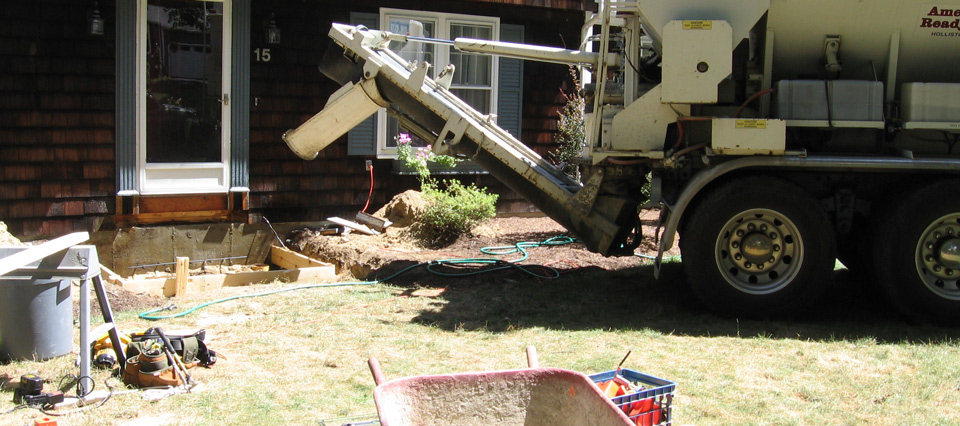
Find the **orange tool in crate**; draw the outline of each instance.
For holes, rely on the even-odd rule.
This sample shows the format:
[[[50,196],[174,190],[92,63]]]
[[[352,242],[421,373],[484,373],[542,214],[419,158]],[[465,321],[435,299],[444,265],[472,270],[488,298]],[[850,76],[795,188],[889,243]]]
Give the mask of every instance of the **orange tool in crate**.
[[[619,369],[595,374],[589,376],[596,384],[599,389],[624,413],[631,419],[631,424],[639,426],[671,426],[672,400],[676,386],[674,382],[651,376],[633,370]]]

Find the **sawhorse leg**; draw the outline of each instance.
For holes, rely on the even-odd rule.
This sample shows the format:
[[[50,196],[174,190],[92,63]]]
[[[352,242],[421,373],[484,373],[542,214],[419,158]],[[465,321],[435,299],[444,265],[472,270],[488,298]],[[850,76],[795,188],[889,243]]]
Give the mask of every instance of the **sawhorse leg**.
[[[80,393],[84,395],[92,391],[94,385],[90,376],[91,348],[89,335],[90,325],[90,300],[89,283],[92,282],[96,293],[99,306],[104,319],[104,323],[109,326],[108,331],[121,373],[125,367],[126,360],[119,335],[100,275],[96,275],[89,279],[81,280],[80,289],[80,312],[79,316],[80,338],[80,380],[79,387]],[[91,383],[84,383],[88,379]]]

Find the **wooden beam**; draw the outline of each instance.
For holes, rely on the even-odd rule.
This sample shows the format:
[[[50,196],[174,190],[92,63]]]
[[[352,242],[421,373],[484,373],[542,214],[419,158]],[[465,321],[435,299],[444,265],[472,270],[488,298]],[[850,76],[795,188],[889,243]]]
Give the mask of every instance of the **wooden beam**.
[[[295,269],[299,268],[332,266],[331,264],[320,261],[282,247],[276,246],[271,246],[270,262],[279,267],[285,269]]]
[[[227,210],[212,210],[208,211],[194,211],[174,212],[152,213],[142,213],[137,215],[131,216],[118,217],[118,220],[125,220],[138,223],[149,224],[161,223],[166,222],[183,221],[187,222],[192,221],[219,220],[227,220],[230,216],[231,212]]]
[[[229,210],[227,194],[204,194],[202,195],[184,195],[162,196],[140,196],[140,213],[159,213],[182,212],[212,211],[217,210]]]
[[[186,286],[189,275],[189,257],[176,257],[175,274],[175,296],[183,296],[186,292]]]
[[[328,217],[327,220],[334,223],[354,230],[368,235],[378,235],[381,233],[376,231],[369,228],[365,225],[337,217]]]
[[[123,286],[124,278],[101,264],[100,266],[101,270],[101,277],[106,281],[112,284],[116,285]]]

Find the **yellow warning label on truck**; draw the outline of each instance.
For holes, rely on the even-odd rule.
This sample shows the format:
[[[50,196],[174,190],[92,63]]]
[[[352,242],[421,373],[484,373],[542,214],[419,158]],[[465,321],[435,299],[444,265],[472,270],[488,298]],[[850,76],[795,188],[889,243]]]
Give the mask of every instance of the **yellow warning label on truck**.
[[[737,119],[736,122],[736,128],[741,129],[767,129],[767,120],[749,119]]]
[[[683,20],[683,28],[686,30],[712,30],[712,21],[708,20]]]

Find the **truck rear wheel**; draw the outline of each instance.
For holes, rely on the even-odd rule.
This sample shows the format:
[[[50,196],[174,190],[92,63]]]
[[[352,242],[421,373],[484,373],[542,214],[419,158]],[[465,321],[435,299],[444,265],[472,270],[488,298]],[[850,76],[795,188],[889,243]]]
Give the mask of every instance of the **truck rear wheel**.
[[[799,187],[786,181],[769,177],[751,177],[732,181],[711,192],[695,207],[681,234],[680,245],[687,279],[696,295],[715,312],[731,316],[758,317],[796,313],[806,308],[823,293],[834,265],[836,243],[828,217],[813,198]]]
[[[885,237],[875,246],[875,260],[880,282],[888,298],[909,317],[919,320],[955,324],[960,318],[960,204],[960,181],[952,180],[933,184],[911,193],[898,202],[882,223],[877,235]]]

